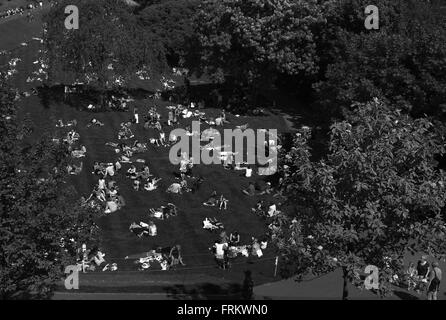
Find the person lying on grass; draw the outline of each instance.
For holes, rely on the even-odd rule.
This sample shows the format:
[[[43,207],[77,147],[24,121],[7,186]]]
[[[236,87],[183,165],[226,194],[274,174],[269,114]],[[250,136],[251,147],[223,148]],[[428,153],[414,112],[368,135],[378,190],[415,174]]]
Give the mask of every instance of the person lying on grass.
[[[150,178],[152,179],[148,179],[146,184],[144,185],[144,189],[147,191],[152,191],[157,189],[158,188],[157,183],[162,179],[160,178],[158,179],[154,178]]]
[[[150,223],[145,223],[141,221],[138,224],[134,222],[130,225],[129,230],[134,233],[139,237],[146,236],[156,236],[157,234],[157,228],[155,224],[151,221],[148,222]]]
[[[81,162],[79,167],[74,164],[68,164],[67,166],[67,170],[69,174],[75,175],[79,175],[81,172],[83,168],[83,162]]]
[[[71,151],[71,156],[75,158],[78,158],[85,157],[85,155],[87,151],[85,146],[83,145],[81,148],[81,149]]]
[[[87,125],[87,127],[96,126],[102,126],[100,127],[104,126],[104,123],[101,122],[95,118],[94,118],[92,119],[91,119]]]
[[[220,229],[224,229],[224,227],[222,223],[220,222],[215,218],[210,218],[206,217],[203,221],[203,229],[209,230],[211,231]]]
[[[176,183],[176,182],[171,184],[166,191],[168,193],[182,194],[184,192],[188,192],[192,190],[188,188],[186,180],[182,180],[180,183]]]
[[[107,201],[104,213],[109,214],[107,213],[112,213],[118,211],[119,209],[118,203],[113,199],[110,197],[109,196]]]
[[[77,120],[73,119],[75,120],[68,121],[65,125],[61,119],[59,119],[56,124],[56,127],[67,127],[76,126],[77,124]]]
[[[172,203],[168,203],[166,206],[162,206],[159,208],[155,209],[153,208],[149,209],[150,213],[149,214],[150,217],[153,217],[162,220],[167,219],[172,216],[176,216],[178,211],[176,206]]]
[[[208,206],[217,206],[218,202],[217,197],[217,192],[214,190],[211,195],[206,202],[203,202],[203,205]]]

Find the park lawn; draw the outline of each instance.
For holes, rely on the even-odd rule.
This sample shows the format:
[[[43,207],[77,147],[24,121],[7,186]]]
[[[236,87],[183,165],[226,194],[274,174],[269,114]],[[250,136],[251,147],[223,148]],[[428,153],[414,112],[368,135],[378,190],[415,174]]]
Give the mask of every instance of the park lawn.
[[[109,279],[116,278],[122,271],[126,275],[132,275],[136,281],[126,284],[120,281],[118,287],[124,286],[132,287],[132,283],[138,283],[161,272],[137,272],[137,267],[133,262],[124,259],[127,255],[138,254],[160,246],[182,245],[184,258],[186,265],[185,270],[162,272],[163,276],[170,274],[181,274],[182,281],[189,277],[198,278],[202,275],[213,276],[216,283],[220,277],[226,281],[240,283],[243,279],[243,271],[249,268],[253,271],[255,279],[261,283],[273,280],[275,252],[269,247],[261,259],[254,259],[252,264],[241,258],[237,258],[232,269],[228,271],[218,270],[209,249],[219,234],[202,229],[202,222],[205,217],[216,217],[223,223],[227,232],[239,230],[242,244],[249,244],[252,237],[260,237],[267,231],[266,221],[252,214],[251,209],[258,200],[258,197],[249,198],[241,193],[241,188],[246,188],[250,179],[240,176],[242,171],[227,171],[220,165],[195,165],[193,175],[201,175],[206,179],[197,194],[172,195],[165,192],[168,185],[175,181],[173,172],[178,170],[178,166],[171,165],[168,158],[169,148],[150,147],[150,151],[135,157],[145,159],[154,175],[163,179],[158,190],[150,192],[133,190],[132,180],[126,178],[124,173],[120,173],[115,179],[128,205],[121,210],[101,218],[97,221],[103,233],[103,242],[102,247],[106,254],[107,262],[117,262],[119,271]],[[80,196],[88,196],[99,178],[92,175],[91,171],[94,161],[106,162],[116,161],[117,156],[112,148],[105,145],[106,142],[118,142],[117,133],[120,123],[131,118],[131,112],[106,112],[92,113],[84,110],[87,104],[71,107],[63,103],[52,102],[46,109],[38,96],[32,95],[19,101],[21,115],[28,113],[36,125],[36,129],[33,134],[36,139],[46,131],[56,132],[54,120],[61,119],[65,121],[75,119],[79,122],[76,130],[80,135],[80,144],[85,145],[87,149],[87,156],[83,160],[84,169],[80,176],[74,176],[70,179]],[[155,220],[158,228],[158,236],[149,238],[138,238],[127,229],[133,221],[149,221],[148,212],[149,208],[162,206],[169,202],[174,203],[180,210],[178,216],[165,221]],[[237,125],[248,123],[251,128],[259,128],[287,130],[286,121],[279,115],[272,115],[265,117],[251,117],[228,115],[231,124],[224,127],[233,129]],[[38,48],[38,41],[32,41],[29,46],[19,50],[23,52],[22,61],[17,65],[18,74],[11,81],[23,91],[30,91],[31,85],[25,82],[26,78],[37,67],[32,63],[37,57],[28,51]],[[203,206],[202,202],[206,201],[213,190],[225,195],[229,200],[228,211],[223,211]],[[139,141],[148,142],[148,138],[154,136],[154,131],[145,131],[140,123],[139,127],[131,126]],[[140,115],[144,114],[155,101],[142,99],[136,101]],[[104,127],[85,127],[93,116],[105,124]],[[166,102],[156,101],[164,119],[167,118]],[[219,110],[205,109],[206,115],[217,115]],[[183,119],[182,127],[191,122],[191,119]],[[98,271],[98,277],[108,277],[103,273]],[[93,279],[90,288],[97,287]],[[123,164],[124,172],[130,165]],[[264,180],[258,176],[251,180]],[[171,130],[166,127],[166,137]]]

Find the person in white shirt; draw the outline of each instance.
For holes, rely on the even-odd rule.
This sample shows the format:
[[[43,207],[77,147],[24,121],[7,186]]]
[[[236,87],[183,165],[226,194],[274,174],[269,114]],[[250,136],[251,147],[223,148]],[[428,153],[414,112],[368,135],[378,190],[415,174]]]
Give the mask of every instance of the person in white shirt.
[[[114,201],[107,201],[106,206],[106,208],[104,212],[107,213],[112,213],[117,211],[118,210],[118,206],[116,202]]]
[[[106,188],[106,183],[104,178],[100,178],[98,181],[98,188],[101,190],[105,190]]]
[[[149,232],[149,236],[156,236],[157,234],[157,228],[155,224],[151,221],[150,221],[148,225]]]
[[[275,215],[277,211],[276,205],[275,204],[271,204],[269,207],[268,212],[268,216],[271,217]]]
[[[227,243],[223,242],[217,242],[214,244],[215,250],[215,255],[216,259],[224,259],[225,251],[226,250],[228,246]]]
[[[115,170],[118,171],[122,168],[122,166],[119,161],[116,161],[115,165],[113,166],[115,166]]]
[[[105,176],[112,176],[110,177],[114,176],[115,173],[113,164],[111,164],[107,166],[105,170]]]
[[[215,253],[215,258],[217,263],[219,267],[225,269],[226,267],[226,262],[225,264],[226,257],[226,253],[228,248],[228,244],[225,242],[221,241],[217,241],[214,245]]]
[[[249,165],[246,169],[245,174],[246,177],[250,178],[252,175],[252,169]]]

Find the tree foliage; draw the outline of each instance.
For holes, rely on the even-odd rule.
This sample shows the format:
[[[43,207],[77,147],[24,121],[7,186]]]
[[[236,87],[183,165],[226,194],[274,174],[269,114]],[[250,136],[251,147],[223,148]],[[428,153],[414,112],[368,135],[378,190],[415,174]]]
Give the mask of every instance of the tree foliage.
[[[309,77],[313,76],[318,70],[318,60],[313,29],[325,22],[320,7],[316,1],[252,0],[245,1],[235,0],[205,0],[202,4],[195,21],[202,52],[201,70],[212,77],[216,81],[223,81],[229,77],[234,79],[238,83],[245,85],[252,85],[259,88],[272,84],[277,76],[281,74]]]
[[[400,271],[403,256],[409,248],[412,252],[427,252],[439,258],[444,257],[445,251],[444,239],[446,227],[441,215],[446,199],[446,176],[444,171],[437,169],[436,156],[445,154],[444,137],[429,120],[424,118],[415,120],[376,99],[372,102],[355,105],[350,119],[332,124],[328,156],[317,162],[311,162],[308,141],[311,131],[303,130],[296,134],[291,152],[282,152],[281,157],[284,192],[291,204],[296,204],[296,213],[286,214],[281,228],[276,229],[274,236],[276,243],[284,255],[286,275],[296,274],[301,277],[309,272],[316,274],[323,274],[341,267],[345,270],[345,281],[349,280],[357,285],[361,284],[358,277],[368,264],[376,265],[381,271],[381,293],[385,292],[392,275]]]
[[[162,47],[169,63],[173,66],[178,66],[186,55],[196,54],[197,47],[195,42],[196,38],[193,26],[193,17],[201,0],[168,0],[166,1],[158,1],[150,5],[146,6],[143,10],[138,13],[138,19],[145,33],[151,34],[155,42]]]
[[[94,222],[95,212],[81,206],[74,189],[66,184],[66,165],[68,158],[65,146],[53,144],[48,134],[37,141],[30,139],[31,128],[28,121],[24,121],[22,126],[18,124],[16,108],[14,102],[15,94],[0,81],[0,133],[2,138],[0,144],[0,297],[4,299],[31,298],[48,298],[55,286],[62,278],[65,266],[76,263],[76,253],[79,245],[83,243],[92,243],[98,240]]]
[[[138,71],[145,68],[149,72],[158,72],[166,67],[163,52],[157,41],[139,25],[130,7],[120,0],[101,0],[95,1],[78,0],[59,2],[49,13],[45,19],[47,30],[44,41],[47,61],[50,67],[49,74],[52,81],[60,81],[60,77],[66,74],[71,74],[76,78],[96,85],[101,89],[106,89],[116,85],[121,85],[130,79]],[[67,30],[64,25],[65,18],[64,9],[66,5],[76,5],[79,9],[79,29]]]
[[[324,63],[321,67],[326,73],[315,87],[321,103],[331,108],[348,107],[352,101],[363,102],[369,101],[373,97],[378,97],[401,109],[408,111],[417,116],[424,114],[441,116],[446,100],[446,33],[444,16],[438,14],[438,8],[428,1],[379,1],[374,4],[380,9],[380,30],[368,30],[364,28],[364,11],[367,1],[354,1],[332,2],[330,7],[326,11],[328,27],[321,39],[319,50]]]

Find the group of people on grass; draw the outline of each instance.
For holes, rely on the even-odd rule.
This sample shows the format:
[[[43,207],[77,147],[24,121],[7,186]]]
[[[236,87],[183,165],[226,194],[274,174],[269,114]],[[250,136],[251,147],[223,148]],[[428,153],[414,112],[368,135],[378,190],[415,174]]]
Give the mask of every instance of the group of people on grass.
[[[241,245],[240,243],[241,239],[240,234],[236,231],[232,232],[228,237],[225,231],[222,231],[219,236],[218,240],[215,240],[214,245],[209,249],[213,252],[216,263],[218,267],[222,269],[229,269],[231,265],[231,259],[236,258],[239,254],[247,258],[250,257],[256,257],[261,258],[263,255],[263,250],[267,249],[268,241],[266,236],[260,240],[254,237],[251,237],[251,243],[247,245]]]
[[[194,117],[210,126],[221,126],[230,123],[224,110],[216,117],[206,117],[205,113],[196,109],[196,104],[192,103],[188,106],[179,105],[167,107],[168,111],[167,119],[163,119],[157,106],[150,107],[146,114],[140,114],[140,110],[135,106],[129,120],[121,123],[117,136],[117,142],[109,142],[105,145],[112,147],[117,155],[117,159],[105,163],[94,162],[92,173],[98,177],[97,183],[89,197],[83,201],[101,208],[105,214],[114,213],[126,205],[124,198],[120,193],[114,177],[122,172],[131,182],[134,191],[154,191],[159,189],[158,183],[161,179],[154,177],[144,159],[134,159],[137,154],[143,153],[149,150],[149,143],[155,146],[166,146],[176,141],[176,137],[170,136],[167,142],[164,127],[180,126],[181,120]],[[253,236],[249,244],[240,245],[240,233],[234,231],[227,237],[223,223],[212,217],[206,217],[203,222],[203,229],[222,232],[219,238],[212,247],[213,253],[219,267],[226,269],[230,266],[229,261],[239,255],[247,257],[252,256],[262,257],[268,241],[266,237],[260,241]],[[173,175],[173,181],[166,186],[165,192],[181,195],[187,192],[197,192],[204,180],[203,176],[193,176],[194,159],[184,152],[177,171]],[[139,238],[156,236],[160,233],[153,219],[164,220],[177,216],[178,210],[175,204],[169,202],[159,207],[149,208],[148,219],[135,220],[130,223],[129,230]],[[221,153],[224,169],[243,172],[242,176],[249,179],[253,179],[253,166],[246,163],[234,163],[234,153],[217,150]],[[224,194],[219,194],[214,190],[209,197],[202,202],[204,206],[227,210],[229,205],[229,200]],[[250,181],[247,189],[241,191],[246,195],[264,198],[272,196],[272,187],[270,182],[260,189]],[[176,264],[183,265],[180,246],[174,246],[168,256],[164,254],[162,261],[168,261],[167,266],[171,266]],[[255,212],[259,214],[262,210],[269,217],[274,216],[278,211],[274,202],[266,208],[260,200]],[[140,125],[148,131],[147,143],[142,143],[135,138],[133,127]],[[86,151],[85,145],[71,151],[73,157],[78,158],[85,157]],[[141,269],[146,269],[155,255],[140,258]],[[94,117],[88,122],[87,127],[103,127],[104,123]],[[66,138],[70,144],[80,139],[72,129]],[[191,130],[187,124],[185,128],[189,135],[200,134]],[[249,125],[245,124],[236,127],[241,130],[246,130]],[[128,169],[123,169],[124,164],[128,165]],[[60,121],[59,126],[65,125]]]
[[[442,272],[437,261],[433,261],[431,264],[427,261],[427,257],[423,255],[416,265],[413,262],[409,264],[409,266],[406,272],[406,278],[407,288],[409,291],[413,290],[417,292],[417,293],[426,292],[429,300],[437,300],[437,296],[442,278]]]

